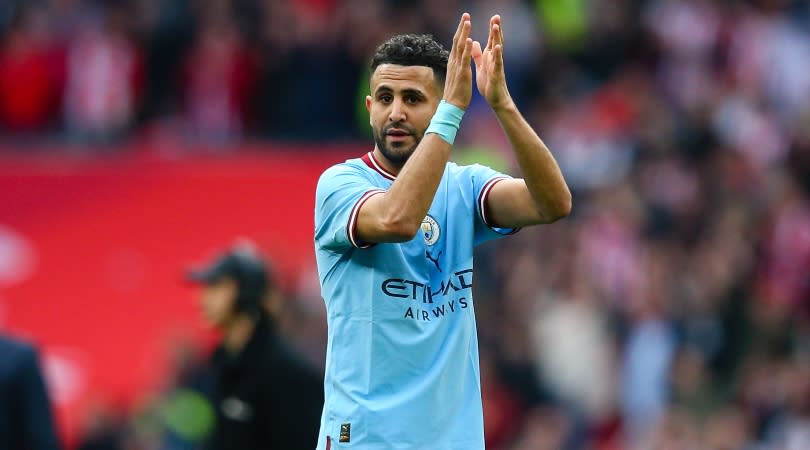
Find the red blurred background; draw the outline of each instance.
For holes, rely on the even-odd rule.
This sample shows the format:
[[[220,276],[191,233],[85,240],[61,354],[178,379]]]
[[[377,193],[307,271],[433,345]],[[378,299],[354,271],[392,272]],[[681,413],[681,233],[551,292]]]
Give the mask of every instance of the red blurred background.
[[[0,246],[4,247],[0,285],[0,328],[28,337],[40,345],[63,433],[72,442],[84,404],[99,395],[125,408],[137,399],[136,395],[154,388],[166,376],[166,343],[179,336],[211,343],[212,333],[203,327],[193,288],[184,282],[184,272],[195,263],[199,264],[240,236],[252,240],[272,260],[282,289],[293,286],[298,273],[313,263],[311,228],[315,184],[321,171],[350,153],[345,148],[311,153],[297,148],[275,148],[270,153],[259,147],[228,156],[165,157],[135,149],[106,158],[50,154],[45,158],[4,155],[0,161]]]

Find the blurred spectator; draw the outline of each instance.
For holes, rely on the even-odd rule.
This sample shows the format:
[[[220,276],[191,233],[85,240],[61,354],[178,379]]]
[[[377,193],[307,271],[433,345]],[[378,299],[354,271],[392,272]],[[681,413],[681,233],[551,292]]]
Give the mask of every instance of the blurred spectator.
[[[0,448],[10,450],[57,450],[61,448],[51,410],[51,405],[48,392],[38,359],[38,352],[31,344],[6,336],[0,335]]]
[[[611,420],[616,408],[615,394],[617,387],[614,367],[612,343],[609,335],[606,318],[600,314],[595,290],[580,272],[571,274],[559,296],[536,309],[532,321],[534,344],[537,354],[535,361],[544,385],[550,390],[568,422],[565,448],[581,448],[591,430]]]
[[[768,223],[763,237],[762,248],[761,270],[757,285],[762,301],[779,303],[789,307],[798,307],[810,297],[810,284],[807,279],[810,272],[810,205],[800,192],[799,187],[793,179],[779,177],[776,181],[768,209]]]
[[[298,449],[309,449],[316,444],[323,398],[322,378],[285,344],[282,337],[277,334],[275,321],[268,312],[268,295],[276,287],[266,265],[251,247],[237,247],[225,253],[207,267],[191,274],[192,279],[204,284],[202,295],[202,307],[206,320],[223,333],[221,341],[212,357],[214,377],[212,400],[215,409],[216,421],[208,449],[248,450],[261,448]]]
[[[566,418],[557,411],[551,408],[542,408],[538,407],[530,412],[522,425],[522,429],[517,434],[512,444],[504,448],[508,450],[559,450],[564,448],[566,436],[570,435],[570,424]]]
[[[35,4],[24,6],[20,6],[4,39],[0,40],[0,131],[9,135],[28,136],[53,126],[60,91],[59,70],[59,57],[49,37],[44,9]]]
[[[147,133],[150,127],[149,121],[160,122],[180,111],[182,92],[182,79],[181,74],[185,55],[189,50],[193,42],[195,22],[191,2],[187,0],[144,0],[138,3],[142,6],[142,24],[144,37],[144,90],[141,117]]]
[[[505,381],[500,371],[494,354],[495,350],[483,345],[480,354],[482,400],[484,413],[484,423],[486,448],[501,449],[513,438],[524,415],[530,399],[525,398],[514,385]]]
[[[751,427],[745,414],[739,408],[731,407],[727,407],[707,419],[702,431],[702,440],[706,450],[722,450],[726,449],[755,450],[756,446],[752,445]]]
[[[86,17],[83,25],[68,47],[66,85],[64,96],[65,121],[69,136],[80,143],[105,143],[123,136],[134,120],[141,86],[141,57],[135,44],[128,35],[128,11],[121,6],[111,5],[94,11]]]
[[[806,361],[803,365],[787,366],[784,371],[785,407],[770,424],[767,431],[767,441],[770,446],[787,450],[796,450],[810,448],[810,367]]]
[[[662,316],[659,306],[639,306],[640,311],[632,319],[624,350],[624,358],[622,370],[622,403],[625,440],[629,449],[644,449],[649,445],[649,433],[663,416],[667,409],[669,398],[669,375],[673,357],[675,342],[673,330]]]
[[[332,6],[329,2],[263,2],[267,6],[265,31],[268,48],[265,58],[267,70],[259,91],[264,115],[262,130],[268,136],[283,140],[304,138],[311,141],[340,140],[358,136],[358,129],[355,110],[363,102],[354,86],[367,86],[364,69],[373,49],[369,48],[383,28],[372,20],[386,11],[385,3],[365,0],[348,0]],[[398,22],[407,22],[406,17],[399,17]],[[367,118],[360,123],[367,124]]]
[[[672,409],[655,424],[651,434],[651,438],[643,449],[690,450],[704,447],[699,434],[699,426],[692,417],[677,409]]]
[[[254,90],[257,77],[256,65],[244,44],[242,35],[223,2],[203,2],[209,7],[203,11],[195,42],[185,60],[182,75],[184,114],[187,137],[195,142],[225,143],[243,136],[251,114],[250,93]]]

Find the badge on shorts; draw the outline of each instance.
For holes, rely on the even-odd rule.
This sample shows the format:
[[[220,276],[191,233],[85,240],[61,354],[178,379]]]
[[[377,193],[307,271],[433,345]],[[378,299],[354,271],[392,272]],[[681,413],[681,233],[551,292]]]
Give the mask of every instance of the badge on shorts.
[[[340,425],[339,442],[343,443],[347,443],[350,442],[351,423],[344,423]]]
[[[426,244],[430,246],[434,245],[438,240],[440,236],[440,228],[438,222],[428,214],[423,220],[421,224],[421,230]]]

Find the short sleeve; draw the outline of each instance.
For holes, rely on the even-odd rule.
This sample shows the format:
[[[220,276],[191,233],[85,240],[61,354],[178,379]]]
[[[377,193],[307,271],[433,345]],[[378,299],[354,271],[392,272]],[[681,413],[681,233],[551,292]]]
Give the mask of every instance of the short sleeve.
[[[352,248],[369,248],[372,244],[360,242],[356,236],[356,222],[362,204],[372,196],[384,192],[384,190],[372,184],[370,180],[361,173],[350,166],[341,164],[326,170],[319,179],[316,191],[315,222],[315,242],[317,247],[335,252],[342,252]]]
[[[464,167],[472,180],[473,193],[476,203],[475,207],[477,219],[475,229],[475,244],[477,245],[490,240],[516,233],[520,228],[504,228],[496,227],[491,221],[487,205],[488,196],[492,188],[499,182],[507,179],[511,179],[512,177],[482,165],[476,164]]]

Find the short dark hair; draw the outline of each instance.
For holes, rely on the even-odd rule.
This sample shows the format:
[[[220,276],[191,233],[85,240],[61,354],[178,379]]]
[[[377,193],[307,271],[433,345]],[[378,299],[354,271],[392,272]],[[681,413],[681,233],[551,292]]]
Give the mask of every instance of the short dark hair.
[[[406,66],[425,66],[433,69],[434,76],[442,85],[445,81],[449,52],[429,34],[405,34],[393,36],[377,47],[371,61],[371,72],[373,73],[380,64],[392,64]]]

